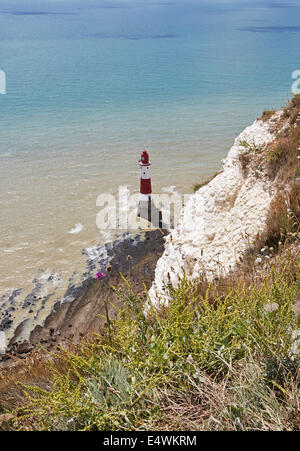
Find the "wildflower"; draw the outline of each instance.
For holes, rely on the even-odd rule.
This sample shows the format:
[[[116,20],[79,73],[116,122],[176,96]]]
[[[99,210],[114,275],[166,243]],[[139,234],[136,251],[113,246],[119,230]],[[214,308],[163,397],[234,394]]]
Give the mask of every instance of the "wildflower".
[[[106,277],[106,274],[105,274],[101,272],[97,273],[94,277],[96,279],[102,279]]]
[[[259,256],[255,261],[255,263],[261,263],[262,261],[262,260]]]

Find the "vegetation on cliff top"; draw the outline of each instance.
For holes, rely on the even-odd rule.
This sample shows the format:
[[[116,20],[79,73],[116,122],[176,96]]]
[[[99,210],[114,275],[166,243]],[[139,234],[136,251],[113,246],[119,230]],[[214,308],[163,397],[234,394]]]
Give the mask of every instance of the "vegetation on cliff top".
[[[127,292],[119,292],[125,305],[114,320],[107,318],[105,332],[73,348],[65,349],[43,361],[40,355],[32,356],[26,372],[22,377],[11,372],[4,375],[0,385],[1,407],[5,414],[9,408],[14,417],[9,427],[22,430],[197,430],[300,429],[299,396],[300,392],[299,369],[300,358],[296,332],[300,326],[294,307],[300,292],[300,264],[298,256],[288,255],[276,268],[271,268],[266,279],[259,282],[250,279],[230,285],[222,279],[211,284],[205,281],[191,282],[184,278],[178,288],[170,290],[171,300],[169,307],[144,313],[143,302],[135,297],[128,286]]]

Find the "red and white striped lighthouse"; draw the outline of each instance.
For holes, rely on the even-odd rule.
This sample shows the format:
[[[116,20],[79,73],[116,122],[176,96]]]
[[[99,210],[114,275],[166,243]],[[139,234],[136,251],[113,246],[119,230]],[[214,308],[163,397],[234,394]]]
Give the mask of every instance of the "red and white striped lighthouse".
[[[140,168],[140,201],[143,202],[150,202],[151,200],[152,189],[151,182],[151,176],[150,169],[151,163],[149,160],[149,155],[147,151],[143,150],[141,154],[141,158],[139,162]]]

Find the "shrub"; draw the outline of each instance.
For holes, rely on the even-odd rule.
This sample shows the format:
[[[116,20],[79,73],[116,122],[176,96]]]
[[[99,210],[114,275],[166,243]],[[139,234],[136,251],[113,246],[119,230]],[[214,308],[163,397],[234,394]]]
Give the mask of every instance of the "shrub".
[[[300,94],[295,94],[292,98],[290,104],[294,107],[300,107]]]
[[[275,113],[275,110],[267,110],[263,112],[262,117],[261,115],[258,119],[263,121],[264,122],[265,122],[271,118]]]
[[[239,146],[243,147],[245,149],[246,153],[254,153],[262,151],[263,147],[262,145],[256,145],[255,141],[249,142],[248,141],[239,139],[237,142]]]

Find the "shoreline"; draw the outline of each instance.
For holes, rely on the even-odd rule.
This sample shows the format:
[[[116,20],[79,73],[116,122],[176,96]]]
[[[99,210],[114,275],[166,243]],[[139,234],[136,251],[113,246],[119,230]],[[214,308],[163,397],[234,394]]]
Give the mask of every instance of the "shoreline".
[[[113,241],[102,246],[82,250],[87,258],[87,270],[83,275],[80,283],[69,284],[63,298],[55,300],[50,313],[45,319],[42,325],[37,325],[30,330],[25,330],[28,326],[26,319],[17,326],[12,337],[7,344],[6,350],[0,357],[0,361],[10,364],[12,357],[23,358],[29,353],[41,345],[46,346],[49,351],[57,346],[66,344],[71,339],[75,344],[83,335],[87,336],[94,331],[99,330],[104,321],[98,316],[107,314],[105,303],[109,300],[118,307],[122,307],[113,287],[124,289],[126,286],[120,274],[130,283],[135,294],[142,295],[141,289],[144,283],[148,290],[153,282],[156,263],[163,253],[164,247],[164,237],[167,232],[159,229],[138,234],[125,234]],[[101,280],[95,280],[94,275],[99,271],[105,272],[106,277]],[[112,316],[116,313],[111,305],[107,305],[107,313]],[[31,302],[27,307],[35,308]],[[27,335],[27,339],[23,338]]]

